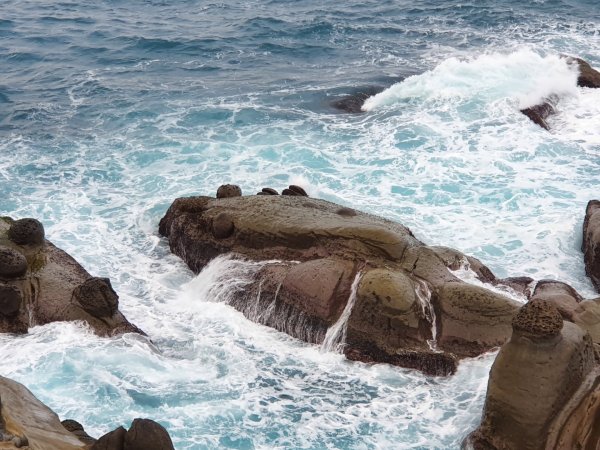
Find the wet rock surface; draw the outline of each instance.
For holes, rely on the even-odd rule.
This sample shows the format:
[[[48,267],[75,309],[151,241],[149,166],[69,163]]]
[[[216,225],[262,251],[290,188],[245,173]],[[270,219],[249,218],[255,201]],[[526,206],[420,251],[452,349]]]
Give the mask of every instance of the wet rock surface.
[[[540,104],[520,110],[527,117],[536,124],[547,130],[551,129],[550,128],[547,122],[547,118],[556,113],[555,107],[550,101],[546,101]]]
[[[587,204],[583,227],[583,233],[582,250],[584,254],[584,259],[586,274],[589,276],[597,291],[600,292],[600,200],[592,200]]]
[[[352,294],[351,285],[358,278],[356,298],[347,322],[344,352],[352,359],[376,362],[388,362],[438,375],[453,373],[460,358],[477,355],[503,344],[510,336],[512,319],[519,307],[519,303],[501,294],[462,282],[452,273],[466,263],[482,282],[495,282],[495,276],[481,262],[446,247],[430,247],[417,240],[409,229],[397,223],[325,201],[306,197],[296,188],[293,195],[271,196],[264,195],[228,198],[190,197],[175,200],[160,223],[159,232],[168,238],[171,250],[184,259],[193,271],[198,272],[218,255],[231,254],[257,261],[280,261],[259,271],[254,282],[228,301],[252,320],[274,327],[309,342],[321,343],[327,331],[340,317]]]
[[[3,217],[0,221],[0,332],[25,333],[32,326],[58,321],[85,321],[98,335],[113,335],[128,332],[142,332],[137,327],[128,322],[118,309],[118,297],[112,288],[109,280],[92,277],[77,261],[45,239],[38,241],[43,235],[43,227],[34,219],[13,220]]]

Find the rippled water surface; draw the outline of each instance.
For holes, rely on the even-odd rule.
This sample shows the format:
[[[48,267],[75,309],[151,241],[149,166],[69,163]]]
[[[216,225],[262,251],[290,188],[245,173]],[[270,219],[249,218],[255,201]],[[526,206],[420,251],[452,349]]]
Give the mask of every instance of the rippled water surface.
[[[155,417],[171,431],[177,449],[255,448],[356,449],[391,448],[457,448],[465,434],[478,423],[493,354],[464,362],[453,379],[428,378],[409,370],[352,363],[253,323],[196,287],[214,283],[214,269],[195,278],[158,235],[157,223],[174,197],[195,194],[213,194],[220,183],[235,182],[248,194],[266,185],[281,189],[291,183],[305,185],[309,194],[399,220],[427,243],[452,246],[481,259],[498,274],[567,280],[589,298],[594,293],[584,273],[580,250],[582,221],[586,201],[599,196],[600,164],[600,93],[575,86],[576,75],[557,54],[579,55],[600,68],[600,10],[594,1],[538,0],[525,5],[515,1],[379,1],[375,2],[120,0],[86,1],[4,0],[0,10],[0,215],[41,218],[49,238],[76,257],[94,275],[110,277],[121,298],[121,310],[151,336],[152,342],[129,335],[113,339],[99,339],[77,324],[55,324],[36,328],[25,337],[0,336],[3,374],[21,381],[62,416],[80,420],[91,434],[98,436],[138,416]],[[539,128],[517,111],[556,91],[562,95],[549,133]],[[368,113],[341,114],[329,102],[367,87],[385,90],[367,104]]]

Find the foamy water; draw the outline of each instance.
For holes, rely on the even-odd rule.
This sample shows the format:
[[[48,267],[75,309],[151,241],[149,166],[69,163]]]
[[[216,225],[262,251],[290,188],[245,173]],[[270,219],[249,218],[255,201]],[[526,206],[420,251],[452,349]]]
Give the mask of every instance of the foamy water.
[[[42,219],[49,238],[77,258],[93,275],[110,277],[120,295],[120,310],[149,334],[150,340],[130,335],[100,340],[79,324],[55,324],[35,328],[26,337],[0,336],[3,374],[23,382],[62,416],[79,420],[96,437],[138,416],[153,417],[168,427],[178,449],[246,448],[457,448],[464,435],[479,422],[492,354],[461,363],[456,376],[442,379],[388,366],[353,363],[245,319],[223,300],[258,268],[250,265],[235,277],[220,277],[228,268],[213,265],[196,278],[157,235],[157,224],[174,197],[214,193],[220,184],[234,181],[248,194],[268,185],[280,190],[291,183],[303,185],[310,194],[402,222],[426,243],[450,246],[479,258],[498,275],[561,279],[588,297],[596,295],[584,273],[580,249],[584,204],[597,197],[600,174],[600,133],[595,125],[600,103],[597,91],[574,87],[574,73],[557,54],[579,55],[600,67],[600,42],[597,5],[578,2],[569,5],[480,2],[473,6],[433,1],[407,7],[369,2],[335,4],[263,2],[206,4],[194,2],[38,2],[9,0],[0,6],[0,67],[0,214]],[[354,116],[338,114],[327,102],[367,84],[387,88],[370,102],[370,111]],[[561,95],[550,133],[540,129],[517,110],[557,89]]]

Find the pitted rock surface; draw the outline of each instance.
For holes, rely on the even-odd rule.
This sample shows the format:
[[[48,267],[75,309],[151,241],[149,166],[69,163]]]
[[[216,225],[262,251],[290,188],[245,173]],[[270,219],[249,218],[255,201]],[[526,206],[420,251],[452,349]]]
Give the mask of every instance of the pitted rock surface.
[[[242,191],[240,187],[236,185],[226,184],[227,185],[222,185],[218,188],[216,198],[226,198],[239,197],[242,195]]]
[[[0,285],[0,314],[7,316],[11,316],[15,314],[19,311],[22,301],[22,294],[20,290],[16,287],[8,285]]]
[[[112,287],[108,278],[102,278],[92,277],[77,287],[73,293],[73,297],[81,306],[88,313],[95,317],[109,317],[116,313],[118,306],[118,296]]]
[[[18,251],[8,247],[0,246],[0,278],[10,279],[23,276],[27,271],[27,261],[24,255]]]
[[[44,227],[40,221],[32,218],[24,218],[13,222],[8,232],[8,237],[17,244],[22,245],[40,245],[44,243],[45,235]]]
[[[532,338],[541,339],[550,338],[559,335],[563,327],[563,319],[557,308],[550,302],[542,300],[532,300],[523,306],[514,318],[512,323],[514,331],[518,332],[522,335]]]

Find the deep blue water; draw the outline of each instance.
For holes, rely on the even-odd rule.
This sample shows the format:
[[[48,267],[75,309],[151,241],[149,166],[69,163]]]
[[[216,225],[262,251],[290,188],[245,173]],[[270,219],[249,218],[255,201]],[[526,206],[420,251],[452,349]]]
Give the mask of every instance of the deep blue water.
[[[280,189],[293,182],[305,186],[310,194],[399,220],[427,243],[448,245],[479,257],[498,274],[567,280],[588,297],[594,294],[584,274],[580,250],[582,217],[587,200],[599,196],[600,162],[600,93],[575,87],[575,76],[557,54],[576,54],[600,68],[600,9],[595,1],[394,1],[361,2],[271,1],[86,1],[4,0],[0,10],[0,214],[42,219],[49,238],[75,256],[94,275],[111,277],[126,315],[150,334],[155,345],[130,336],[108,340],[95,338],[82,326],[59,324],[36,328],[26,338],[0,337],[4,374],[21,381],[62,416],[78,419],[97,436],[140,415],[157,419],[169,429],[178,449],[233,448],[457,448],[464,435],[478,422],[493,354],[464,364],[456,377],[442,380],[391,367],[354,364],[254,324],[193,286],[212,283],[211,272],[186,286],[194,278],[157,234],[157,222],[176,196],[214,193],[220,184],[234,181],[248,194],[268,185]],[[550,134],[531,123],[517,111],[556,91],[562,95]],[[330,106],[331,101],[366,87],[385,89],[364,114],[344,115]]]

